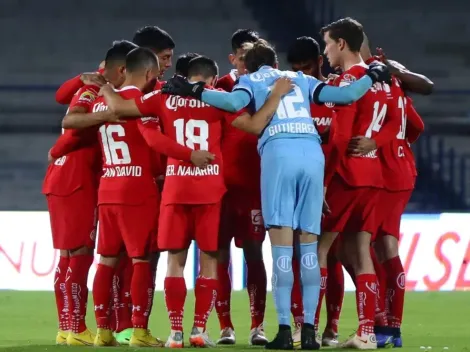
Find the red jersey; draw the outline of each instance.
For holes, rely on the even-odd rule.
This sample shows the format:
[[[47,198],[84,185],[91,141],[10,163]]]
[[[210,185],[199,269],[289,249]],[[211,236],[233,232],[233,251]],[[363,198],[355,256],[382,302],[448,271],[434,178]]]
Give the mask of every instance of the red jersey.
[[[204,170],[184,161],[168,157],[165,183],[162,198],[163,204],[209,204],[219,202],[226,190],[223,177],[223,164],[221,150],[222,122],[227,114],[221,110],[212,107],[195,99],[162,94],[158,91],[154,91],[134,101],[143,116],[160,116],[162,127],[165,134],[176,142],[193,150],[208,150],[215,155],[215,160]]]
[[[400,123],[398,127],[395,131],[395,136],[392,141],[386,144],[381,148],[379,153],[382,164],[382,171],[384,182],[384,186],[387,190],[394,191],[402,191],[414,189],[414,179],[409,161],[406,155],[409,149],[405,136],[407,120],[407,100],[399,80],[393,77],[390,89],[391,95],[390,103],[396,107],[395,112],[399,115]]]
[[[327,103],[319,105],[312,103],[310,105],[311,115],[315,123],[318,132],[321,136],[328,128],[329,130],[328,140],[323,142],[321,146],[326,159],[330,152],[332,146],[334,134],[333,118],[334,112],[333,108],[335,104]]]
[[[245,108],[240,111],[230,115],[223,125],[222,153],[224,161],[224,176],[227,187],[241,189],[260,194],[260,158],[257,149],[258,137],[234,127],[230,124],[240,115],[245,112],[251,112]],[[231,92],[237,79],[236,70],[232,71],[218,80],[216,87],[226,91]]]
[[[99,146],[96,142],[78,150],[74,151],[69,154],[62,156],[61,150],[65,144],[67,144],[73,132],[72,130],[65,130],[63,134],[57,141],[51,151],[51,155],[58,159],[53,163],[49,165],[46,174],[43,185],[43,193],[61,196],[66,196],[81,188],[88,188],[97,189],[101,163],[100,151]],[[84,107],[89,111],[98,94],[98,88],[94,86],[83,86],[74,96],[70,105],[69,110],[75,107]]]
[[[424,123],[420,116],[414,108],[412,99],[410,97],[406,97],[407,105],[406,103],[407,113],[406,138],[407,139],[406,148],[406,156],[410,165],[413,177],[417,177],[417,173],[414,155],[412,150],[410,144],[415,142],[419,137],[419,136],[424,130]]]
[[[150,197],[155,197],[159,194],[155,181],[158,160],[153,153],[140,132],[139,127],[145,124],[145,128],[159,129],[158,119],[152,118],[141,118],[139,119],[130,119],[123,123],[105,123],[99,127],[98,136],[102,150],[103,160],[103,171],[98,194],[98,204],[130,204],[134,205],[141,204]],[[143,95],[137,87],[128,86],[117,91],[125,99],[132,99]],[[99,97],[93,105],[92,112],[106,111],[107,107],[104,97]]]
[[[232,91],[236,81],[237,81],[237,70],[231,70],[231,72],[222,77],[218,80],[216,84],[216,88],[218,88],[228,92]]]
[[[364,136],[369,138],[373,138],[377,136],[387,115],[388,103],[388,97],[386,93],[387,86],[380,83],[375,83],[364,96],[357,101],[349,105],[340,107],[341,112],[344,116],[337,118],[337,129],[343,131],[351,131],[349,136]],[[343,155],[337,169],[338,173],[347,184],[354,187],[383,187],[383,181],[380,160],[378,156],[377,149],[361,157],[347,156]],[[366,64],[357,64],[342,73],[337,81],[337,85],[344,86],[364,76],[367,68]]]

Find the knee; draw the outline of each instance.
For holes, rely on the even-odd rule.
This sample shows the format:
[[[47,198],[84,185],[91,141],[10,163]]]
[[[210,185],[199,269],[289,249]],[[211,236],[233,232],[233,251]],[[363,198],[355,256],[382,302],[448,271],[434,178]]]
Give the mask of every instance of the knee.
[[[99,262],[102,265],[104,265],[115,268],[117,265],[119,261],[119,257],[113,257],[101,256]]]

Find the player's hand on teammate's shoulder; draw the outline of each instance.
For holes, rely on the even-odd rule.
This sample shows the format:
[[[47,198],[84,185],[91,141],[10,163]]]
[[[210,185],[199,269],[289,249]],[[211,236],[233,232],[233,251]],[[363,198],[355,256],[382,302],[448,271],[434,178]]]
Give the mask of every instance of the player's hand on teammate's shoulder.
[[[378,63],[373,63],[367,68],[366,73],[371,79],[373,83],[380,82],[391,83],[391,75],[389,70],[386,65]]]
[[[379,58],[387,67],[391,73],[392,74],[396,74],[405,70],[407,69],[402,65],[396,61],[388,59],[382,48],[378,47],[376,49]]]
[[[281,96],[288,94],[294,87],[294,85],[289,77],[279,77],[281,78],[277,79],[271,92],[271,94]]]
[[[179,75],[176,75],[171,78],[163,85],[162,90],[162,94],[178,95],[184,97],[190,96],[199,100],[201,99],[201,95],[205,88],[205,82],[201,82],[191,83],[184,77]]]
[[[101,87],[98,95],[101,96],[106,96],[107,92],[108,93],[114,92],[114,88],[112,84],[108,83],[109,84],[102,85]]]
[[[205,168],[209,163],[215,159],[215,155],[207,151],[203,150],[195,150],[191,152],[191,162],[196,166],[200,168]]]
[[[94,85],[100,87],[106,84],[107,82],[103,76],[99,73],[93,72],[86,72],[88,73],[83,73],[80,75],[80,79],[84,84],[85,85]]]
[[[377,147],[376,142],[372,139],[362,136],[354,136],[350,141],[348,147],[348,154],[352,156],[362,156],[376,149],[377,149]]]

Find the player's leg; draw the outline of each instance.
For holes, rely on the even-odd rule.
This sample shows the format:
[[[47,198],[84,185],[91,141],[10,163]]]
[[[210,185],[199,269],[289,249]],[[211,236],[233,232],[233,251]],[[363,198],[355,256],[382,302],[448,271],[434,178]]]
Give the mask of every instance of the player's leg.
[[[120,345],[128,345],[132,334],[132,322],[131,318],[132,314],[132,307],[131,288],[133,268],[133,264],[131,258],[128,257],[127,253],[123,252],[120,257],[119,263],[116,270],[113,280],[114,311],[115,325],[114,332],[115,330],[115,336]]]
[[[171,330],[165,346],[171,348],[182,348],[184,345],[183,332],[183,324],[184,306],[187,293],[187,289],[184,275],[184,271],[187,255],[187,250],[191,244],[189,211],[187,206],[179,204],[167,205],[162,204],[159,222],[158,239],[158,246],[163,250],[168,250],[168,264],[166,276],[164,283],[165,301],[168,312],[170,322]]]
[[[370,248],[370,252],[377,278],[376,310],[375,311],[375,333],[377,334],[384,331],[382,330],[388,326],[387,318],[387,314],[385,308],[386,280],[387,276],[383,266],[378,257],[374,242]]]
[[[95,317],[97,328],[97,333],[94,342],[94,346],[116,346],[118,344],[113,335],[110,324],[110,313],[112,294],[112,287],[115,271],[123,245],[120,230],[117,221],[114,205],[98,205],[99,228],[98,245],[97,251],[100,257],[93,283],[93,296]]]
[[[327,286],[326,290],[325,299],[327,314],[327,319],[324,331],[322,335],[322,346],[338,346],[338,329],[344,294],[344,284],[343,267],[337,255],[337,248],[341,237],[338,236],[328,254],[327,259],[327,265],[328,279],[326,285]]]
[[[222,201],[220,232],[218,259],[218,276],[219,286],[217,294],[217,298],[215,306],[220,326],[220,337],[217,341],[217,344],[235,344],[236,341],[234,327],[231,318],[231,297],[232,285],[230,271],[230,246],[233,235],[237,229],[237,222],[238,218],[236,215],[237,210],[233,203],[231,191],[229,190],[225,195]]]
[[[221,202],[220,203],[193,206],[192,212],[193,222],[194,236],[200,252],[200,266],[199,275],[196,280],[195,289],[195,301],[194,322],[189,341],[192,347],[215,347],[216,345],[209,337],[205,326],[216,301],[218,285],[217,276],[217,264],[220,222]]]
[[[54,289],[58,318],[58,331],[56,337],[56,344],[61,345],[65,345],[70,330],[69,321],[69,312],[70,310],[66,288],[66,276],[69,264],[69,252],[65,249],[64,240],[67,235],[67,229],[64,225],[62,210],[60,199],[61,198],[53,195],[47,195],[47,202],[49,211],[53,244],[53,249],[60,249],[60,257],[55,271],[54,284]]]
[[[302,291],[300,279],[300,266],[299,259],[297,254],[298,250],[296,249],[293,254],[292,265],[294,280],[293,287],[291,293],[291,313],[293,317],[295,329],[292,335],[294,347],[294,349],[298,349],[301,345],[301,329],[303,325],[304,321],[303,310],[302,295]],[[297,248],[298,244],[298,236],[295,236],[294,243],[294,248]]]

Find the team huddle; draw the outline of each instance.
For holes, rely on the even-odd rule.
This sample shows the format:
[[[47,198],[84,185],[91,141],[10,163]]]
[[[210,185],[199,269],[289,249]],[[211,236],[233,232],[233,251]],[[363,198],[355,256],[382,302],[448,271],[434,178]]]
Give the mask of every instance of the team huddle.
[[[406,277],[398,253],[400,219],[411,195],[417,175],[411,145],[425,128],[406,91],[429,95],[434,87],[430,80],[385,57],[381,50],[373,57],[361,24],[347,17],[327,25],[321,31],[329,64],[338,74],[322,76],[323,59],[317,42],[308,36],[295,39],[286,55],[292,71],[279,71],[276,51],[253,30],[239,29],[232,35],[230,61],[235,69],[219,79],[216,61],[193,52],[178,57],[174,76],[166,82],[160,80],[171,65],[175,44],[169,34],[157,27],[147,26],[138,30],[131,41],[115,41],[96,72],[82,74],[64,83],[56,93],[57,102],[70,105],[62,121],[63,133],[49,152],[49,165],[42,189],[48,201],[54,249],[61,250],[54,285],[59,324],[56,344],[180,348],[184,347],[183,324],[184,305],[187,293],[184,272],[189,247],[194,239],[199,251],[199,272],[195,284],[194,322],[189,339],[190,346],[203,347],[237,343],[231,315],[230,241],[244,251],[251,319],[250,344],[272,349],[318,350],[321,345],[363,349],[402,346],[401,333]],[[152,335],[148,327],[153,301],[158,260],[160,251],[169,252],[164,290],[171,331],[165,343]],[[354,280],[359,324],[356,333],[341,345],[338,340],[338,327],[344,292],[343,266]],[[272,286],[279,327],[276,337],[268,342],[263,328],[267,283],[262,247],[267,230],[271,239],[273,267]],[[87,281],[95,245],[100,256],[92,291],[97,333],[90,332],[85,321],[88,294]],[[220,338],[214,343],[205,328],[214,306],[220,323]],[[323,334],[319,334],[321,305],[326,298],[327,319]],[[295,329],[291,330],[291,314]]]

